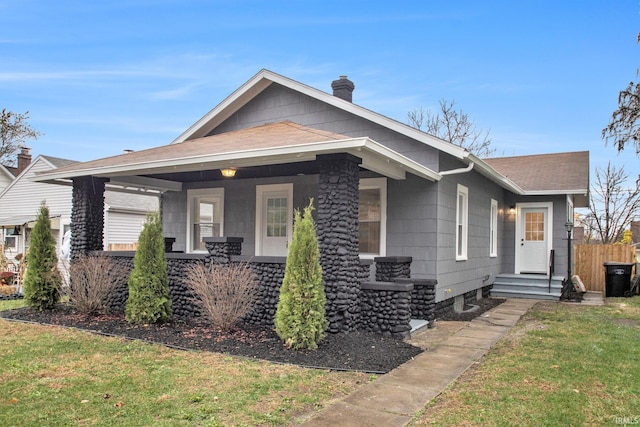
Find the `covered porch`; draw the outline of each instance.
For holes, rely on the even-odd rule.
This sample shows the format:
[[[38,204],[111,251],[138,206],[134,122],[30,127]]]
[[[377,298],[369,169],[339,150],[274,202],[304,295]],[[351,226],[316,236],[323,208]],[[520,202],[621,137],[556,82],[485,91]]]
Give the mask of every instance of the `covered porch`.
[[[379,228],[369,224],[359,211],[361,180],[405,180],[408,174],[433,183],[441,178],[437,173],[367,138],[354,138],[308,128],[289,122],[282,122],[198,139],[85,163],[42,175],[38,180],[73,185],[71,258],[102,249],[104,189],[159,194],[165,238],[173,240],[168,256],[169,264],[182,265],[189,262],[229,262],[249,260],[261,270],[261,282],[271,289],[270,281],[281,284],[288,240],[291,235],[291,214],[293,209],[303,207],[313,198],[324,279],[330,332],[350,331],[362,327],[361,317],[363,296],[368,291],[393,295],[395,291],[410,295],[415,283],[396,283],[395,279],[410,279],[410,268],[402,268],[392,277],[385,273],[375,278],[369,267],[377,257],[382,271],[395,271],[398,258],[386,253]],[[390,299],[389,305],[402,314],[401,326],[384,326],[390,333],[406,333],[409,329],[411,298],[403,298],[404,309]],[[363,235],[369,243],[375,241],[379,249],[372,249],[367,261],[361,260]],[[182,267],[176,267],[175,282],[179,285]],[[125,260],[133,254],[110,253]]]

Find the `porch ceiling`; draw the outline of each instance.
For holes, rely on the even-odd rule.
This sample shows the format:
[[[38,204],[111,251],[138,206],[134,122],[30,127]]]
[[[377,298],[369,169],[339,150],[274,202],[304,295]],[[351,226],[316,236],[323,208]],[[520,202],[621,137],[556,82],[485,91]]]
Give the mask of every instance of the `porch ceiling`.
[[[307,162],[315,160],[318,155],[337,153],[348,153],[362,159],[362,167],[394,179],[404,179],[407,172],[435,182],[441,178],[439,174],[366,137],[356,138],[310,128],[286,121],[186,141],[179,143],[68,166],[39,174],[33,180],[43,182],[68,183],[71,178],[83,176],[109,177],[112,185],[119,185],[123,187],[155,189],[162,191],[181,189],[181,182],[155,178],[159,176],[167,177],[182,173],[213,170],[232,167],[239,168]]]

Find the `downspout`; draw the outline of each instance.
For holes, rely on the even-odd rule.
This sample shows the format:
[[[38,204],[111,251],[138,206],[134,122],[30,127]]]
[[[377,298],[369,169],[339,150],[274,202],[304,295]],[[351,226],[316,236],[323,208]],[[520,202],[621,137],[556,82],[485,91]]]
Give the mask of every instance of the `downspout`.
[[[475,164],[476,163],[470,162],[468,166],[464,168],[455,169],[446,171],[439,172],[440,175],[443,176],[458,174],[470,172],[473,168]]]

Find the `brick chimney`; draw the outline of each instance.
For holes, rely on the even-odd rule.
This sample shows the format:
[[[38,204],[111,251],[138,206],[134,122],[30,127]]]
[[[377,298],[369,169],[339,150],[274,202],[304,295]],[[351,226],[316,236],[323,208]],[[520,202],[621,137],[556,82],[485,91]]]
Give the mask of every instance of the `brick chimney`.
[[[339,79],[332,82],[331,86],[333,90],[333,95],[349,102],[352,102],[352,93],[355,87],[354,83],[347,78],[348,77],[344,75],[339,77]]]
[[[20,175],[30,164],[32,160],[32,157],[30,153],[30,148],[25,147],[21,147],[21,151],[17,156],[17,165],[16,176]]]

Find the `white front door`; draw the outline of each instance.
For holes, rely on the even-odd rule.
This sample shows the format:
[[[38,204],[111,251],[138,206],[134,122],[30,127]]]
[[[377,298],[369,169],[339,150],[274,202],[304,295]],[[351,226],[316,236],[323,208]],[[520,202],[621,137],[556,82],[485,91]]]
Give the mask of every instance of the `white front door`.
[[[271,256],[286,256],[288,252],[288,244],[291,240],[291,236],[293,215],[292,198],[293,192],[293,184],[278,184],[256,186],[256,255]]]
[[[517,235],[517,244],[519,271],[521,273],[548,273],[548,265],[550,234],[550,207],[524,207],[519,210],[519,216]]]

